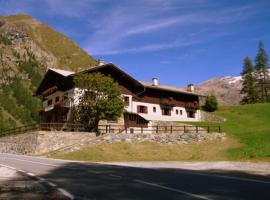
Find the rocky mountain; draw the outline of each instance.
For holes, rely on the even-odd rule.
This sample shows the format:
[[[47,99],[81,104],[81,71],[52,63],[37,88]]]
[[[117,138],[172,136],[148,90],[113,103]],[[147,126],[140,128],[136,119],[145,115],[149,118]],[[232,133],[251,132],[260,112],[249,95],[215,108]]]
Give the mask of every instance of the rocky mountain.
[[[203,82],[202,83],[195,86],[195,90],[199,93],[204,95],[208,95],[213,94],[217,97],[218,100],[221,105],[238,105],[240,102],[242,98],[240,91],[242,87],[241,76],[224,76],[226,77],[218,78],[213,78]]]
[[[74,42],[64,35],[52,29],[52,28],[29,16],[24,14],[9,16],[0,16],[0,129],[4,129],[18,125],[28,124],[38,120],[37,112],[39,105],[39,100],[32,97],[33,92],[40,82],[47,68],[54,67],[73,70],[74,71],[87,67],[95,65],[97,62]]]
[[[240,93],[242,86],[242,77],[240,76],[224,76],[226,77],[217,78],[213,78],[203,82],[197,85],[195,85],[195,91],[199,93],[199,94],[206,95],[214,94],[217,98],[220,104],[223,105],[239,105],[241,100],[242,100],[242,96]],[[270,74],[270,68],[269,70],[269,76]]]

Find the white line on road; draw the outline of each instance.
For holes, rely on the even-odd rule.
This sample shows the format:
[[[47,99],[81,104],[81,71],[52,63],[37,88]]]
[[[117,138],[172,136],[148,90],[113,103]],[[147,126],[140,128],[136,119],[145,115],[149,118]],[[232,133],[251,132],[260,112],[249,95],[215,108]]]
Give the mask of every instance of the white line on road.
[[[16,170],[16,168],[6,165],[2,164],[0,164],[0,166],[5,167],[11,169]]]
[[[205,196],[195,194],[191,193],[181,190],[165,186],[154,183],[143,181],[138,179],[134,179],[134,181],[142,184],[149,185],[155,187],[160,188],[171,191],[187,195],[192,197],[195,198],[207,200],[213,200]]]
[[[27,175],[35,178],[40,181],[44,182],[53,187],[57,187],[57,185],[51,182],[47,181],[45,181],[47,180],[43,178],[35,175],[35,174],[28,172],[26,172],[22,170],[20,170],[10,166],[2,164],[0,164],[0,166],[4,167],[17,171],[21,172]],[[57,190],[63,194],[65,196],[71,199],[71,200],[75,199],[74,196],[64,189],[62,188],[57,188]]]
[[[74,198],[75,200],[74,196],[69,193],[69,192],[62,188],[58,188],[58,192],[59,191],[64,195],[73,200]]]
[[[110,174],[109,176],[117,178],[122,178],[122,177],[118,175]]]
[[[51,182],[47,182],[47,184],[53,187],[56,187],[57,185]]]

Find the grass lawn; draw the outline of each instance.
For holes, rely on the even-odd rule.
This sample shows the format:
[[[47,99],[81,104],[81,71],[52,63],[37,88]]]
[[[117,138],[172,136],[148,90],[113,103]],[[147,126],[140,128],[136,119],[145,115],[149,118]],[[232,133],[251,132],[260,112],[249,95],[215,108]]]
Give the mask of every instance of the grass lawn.
[[[254,105],[235,106],[223,107],[218,111],[213,114],[219,115],[224,117],[228,120],[221,124],[223,131],[237,139],[240,142],[241,146],[235,148],[231,148],[227,150],[227,155],[228,159],[245,159],[266,160],[270,160],[270,104],[252,104]],[[201,122],[197,123],[192,123],[197,125],[218,124],[216,123],[206,123]]]
[[[223,160],[226,158],[225,151],[232,146],[238,146],[235,140],[229,139],[225,140],[216,140],[203,142],[199,143],[179,145],[172,145],[153,143],[148,142],[134,143],[122,143],[106,144],[98,146],[85,148],[74,152],[63,154],[64,153],[52,154],[48,157],[72,160],[97,161],[108,161],[106,162],[115,161],[160,161],[199,160]]]
[[[215,140],[192,144],[170,145],[151,143],[123,143],[107,144],[94,147],[85,148],[75,152],[63,154],[64,153],[53,154],[49,155],[50,157],[75,160],[98,161],[156,161],[203,160],[265,160],[270,161],[270,104],[256,104],[252,105],[223,107],[218,111],[213,113],[224,117],[228,120],[220,124],[223,131],[227,133],[228,137],[226,140]],[[220,123],[211,123],[200,122],[191,124],[199,125],[217,125]]]

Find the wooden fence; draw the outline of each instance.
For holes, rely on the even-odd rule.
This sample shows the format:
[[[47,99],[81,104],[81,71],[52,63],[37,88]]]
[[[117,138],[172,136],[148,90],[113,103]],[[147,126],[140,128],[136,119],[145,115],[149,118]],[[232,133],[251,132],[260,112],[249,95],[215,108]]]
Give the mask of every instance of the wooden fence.
[[[136,127],[130,128],[123,125],[99,125],[97,130],[99,134],[114,133],[151,133],[155,134],[164,133],[202,133],[221,132],[221,126],[192,126],[188,125],[166,126],[160,126]],[[89,132],[92,130],[87,129],[84,125],[76,123],[41,123],[39,124],[31,124],[6,130],[0,130],[0,137],[8,135],[12,135],[29,132],[30,131],[39,131],[37,130],[46,131],[58,131],[81,132]]]

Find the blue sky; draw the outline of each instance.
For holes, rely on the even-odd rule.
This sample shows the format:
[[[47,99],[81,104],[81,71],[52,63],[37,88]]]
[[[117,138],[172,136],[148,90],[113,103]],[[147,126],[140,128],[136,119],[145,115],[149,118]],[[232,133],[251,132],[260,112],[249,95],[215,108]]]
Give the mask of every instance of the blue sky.
[[[153,76],[158,77],[161,84],[184,86],[189,83],[198,83],[213,77],[217,77],[229,75],[239,75],[244,57],[249,56],[253,59],[256,53],[259,40],[263,40],[266,49],[270,55],[270,0],[156,0],[81,0],[77,1],[71,0],[0,0],[0,15],[8,15],[20,13],[26,13],[49,25],[73,39],[90,54],[96,58],[101,58],[108,62],[113,62],[139,80],[150,81]]]

